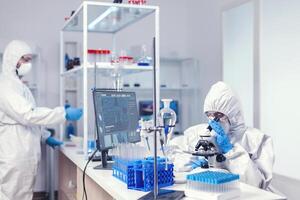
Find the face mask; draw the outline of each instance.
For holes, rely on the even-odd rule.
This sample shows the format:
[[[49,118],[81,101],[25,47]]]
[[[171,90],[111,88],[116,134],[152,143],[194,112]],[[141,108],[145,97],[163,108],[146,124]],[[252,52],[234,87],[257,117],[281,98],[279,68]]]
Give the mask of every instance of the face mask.
[[[31,63],[23,63],[25,64],[21,64],[19,68],[18,67],[17,72],[19,76],[23,76],[27,74],[31,71],[32,65]]]

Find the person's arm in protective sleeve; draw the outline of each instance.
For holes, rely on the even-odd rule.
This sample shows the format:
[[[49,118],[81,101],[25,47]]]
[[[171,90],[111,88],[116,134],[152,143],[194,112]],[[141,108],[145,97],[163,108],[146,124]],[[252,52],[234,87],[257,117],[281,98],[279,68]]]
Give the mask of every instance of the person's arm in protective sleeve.
[[[225,154],[226,159],[225,163],[226,167],[230,172],[235,173],[240,175],[242,181],[248,184],[265,189],[267,188],[272,178],[273,165],[274,161],[273,150],[273,146],[271,138],[267,138],[262,144],[261,150],[257,154],[259,155],[252,155],[251,158],[248,152],[240,145],[236,143],[230,151]]]
[[[190,171],[195,168],[197,167],[201,167],[203,165],[207,163],[206,160],[201,157],[197,156],[194,156],[191,154],[185,152],[190,152],[194,151],[196,145],[199,139],[199,133],[201,133],[206,130],[207,124],[200,124],[195,126],[191,127],[184,131],[184,135],[178,137],[171,140],[171,144],[175,145],[175,143],[177,147],[176,151],[177,150],[174,155],[174,170],[178,172],[183,172]]]
[[[58,107],[53,109],[42,107],[38,107],[34,108],[31,103],[27,101],[24,97],[18,94],[13,91],[7,91],[1,96],[0,105],[0,109],[17,122],[24,125],[49,125],[54,124],[61,123],[65,121],[65,117],[66,115],[64,107]]]
[[[52,135],[50,131],[47,129],[46,128],[42,128],[41,131],[42,132],[41,139],[42,144],[46,144],[46,140]]]

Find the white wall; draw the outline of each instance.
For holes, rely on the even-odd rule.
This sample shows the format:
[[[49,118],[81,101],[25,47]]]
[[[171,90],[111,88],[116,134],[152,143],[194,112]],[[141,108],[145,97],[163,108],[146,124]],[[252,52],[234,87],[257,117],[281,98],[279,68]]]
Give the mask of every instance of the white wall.
[[[207,122],[207,119],[203,113],[203,106],[205,97],[209,90],[211,85],[222,79],[222,72],[221,65],[222,67],[221,50],[221,23],[220,4],[220,0],[190,0],[186,2],[189,4],[188,13],[188,38],[187,42],[189,55],[198,59],[199,61],[200,71],[199,78],[201,93],[201,110],[198,110],[203,122]]]
[[[298,126],[300,117],[300,94],[299,90],[300,82],[300,58],[299,54],[300,50],[300,1],[296,0],[280,1],[282,0],[267,0],[262,1],[261,44],[261,127],[263,131],[271,135],[274,141],[274,145],[276,158],[274,171],[292,178],[300,179],[300,175],[299,171],[300,165],[299,154],[297,148],[300,143],[300,135]]]
[[[253,121],[254,77],[253,49],[254,21],[254,7],[252,2],[247,3],[223,12],[223,25],[222,23],[223,31],[223,76],[223,80],[231,86],[235,91],[240,99],[244,115],[245,121],[248,126],[253,127]]]
[[[161,10],[160,20],[161,48],[161,55],[165,56],[194,57],[200,61],[201,69],[201,73],[199,77],[201,85],[202,98],[204,98],[210,86],[216,81],[221,79],[221,60],[220,37],[220,18],[218,0],[213,1],[209,0],[191,0],[187,1],[177,0],[149,0],[147,4],[159,5]],[[46,83],[46,90],[41,92],[44,97],[44,105],[51,107],[59,105],[59,32],[64,22],[64,17],[70,14],[71,10],[76,9],[82,0],[55,0],[49,1],[27,0],[22,1],[14,0],[10,1],[2,1],[0,9],[0,40],[9,41],[13,39],[19,39],[31,41],[41,48],[41,55],[42,61],[41,66],[43,73],[39,74],[43,76]],[[45,164],[39,178],[36,190],[40,191],[45,189]],[[202,106],[204,100],[198,103]],[[199,110],[199,114],[202,114],[202,110]],[[0,47],[4,46],[1,42]],[[139,36],[135,39],[139,40]]]
[[[272,137],[274,144],[275,161],[274,170],[274,176],[271,184],[278,190],[287,196],[288,199],[299,199],[299,190],[300,182],[298,170],[300,166],[299,157],[297,149],[300,139],[297,129],[297,124],[299,117],[300,109],[299,104],[300,96],[297,92],[300,84],[299,78],[300,70],[299,71],[300,59],[299,55],[300,47],[300,12],[300,2],[297,0],[289,0],[285,1],[277,0],[254,0],[250,2],[259,3],[259,9],[252,13],[259,14],[255,25],[254,38],[259,35],[259,40],[255,40],[254,43],[259,48],[255,48],[254,55],[255,64],[260,64],[254,67],[254,80],[261,80],[254,84],[255,95],[259,96],[258,101],[260,109],[254,108],[254,111],[259,113],[260,118],[259,122],[261,130]],[[228,1],[222,0],[222,6],[227,8],[233,5],[238,5],[249,0],[230,0]],[[239,34],[243,33],[245,24],[240,25]],[[235,56],[239,56],[240,52],[236,51]],[[245,84],[242,80],[240,84]],[[238,44],[242,46],[246,44]]]

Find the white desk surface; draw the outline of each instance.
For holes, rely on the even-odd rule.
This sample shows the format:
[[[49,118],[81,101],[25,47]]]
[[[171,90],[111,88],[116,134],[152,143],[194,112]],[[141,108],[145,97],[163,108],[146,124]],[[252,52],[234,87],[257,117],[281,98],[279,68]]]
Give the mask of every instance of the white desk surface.
[[[85,174],[93,180],[102,188],[115,199],[120,200],[129,200],[138,199],[148,193],[144,192],[133,190],[129,190],[125,184],[112,176],[112,170],[96,170],[92,168],[100,164],[100,162],[90,162]],[[285,199],[285,198],[270,192],[242,183],[240,184],[241,194],[240,199],[247,200],[262,200]],[[78,167],[83,170],[85,165],[87,161],[82,154],[78,154],[78,149],[74,147],[63,147],[59,148],[61,152],[67,157]],[[177,190],[184,190],[186,184],[176,184],[166,188]],[[87,187],[87,193],[90,191]],[[183,198],[186,199],[191,199],[189,198]]]

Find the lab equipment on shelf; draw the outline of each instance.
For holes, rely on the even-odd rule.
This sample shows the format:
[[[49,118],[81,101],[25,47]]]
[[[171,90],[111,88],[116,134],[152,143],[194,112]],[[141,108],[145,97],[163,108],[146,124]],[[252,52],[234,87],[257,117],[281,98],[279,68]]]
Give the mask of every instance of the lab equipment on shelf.
[[[151,57],[147,56],[147,52],[146,45],[143,45],[142,48],[141,53],[141,57],[138,61],[138,66],[150,66],[152,59]]]
[[[72,69],[76,66],[80,66],[81,64],[80,58],[78,57],[74,57],[72,60],[67,53],[66,55],[65,53],[65,68],[67,71]]]
[[[119,56],[119,62],[122,66],[122,64],[125,65],[130,65],[134,64],[134,62],[133,57],[129,56]]]
[[[69,140],[70,139],[70,135],[76,135],[75,128],[72,122],[69,121],[67,126],[66,129],[66,136]]]
[[[153,157],[149,157],[144,159],[134,160],[124,160],[114,156],[114,163],[112,168],[113,172],[113,176],[120,180],[126,184],[128,189],[132,189],[136,190],[145,191],[145,192],[153,190],[154,182],[153,177],[154,179],[154,169],[153,167],[154,161]],[[158,187],[160,188],[172,185],[174,184],[173,173],[173,164],[168,164],[167,169],[165,167],[166,159],[157,157],[158,175]]]
[[[88,62],[93,63],[91,64],[100,63],[110,63],[111,61],[111,51],[106,49],[101,49],[99,50],[95,49],[89,49],[88,52]]]
[[[234,198],[239,197],[240,193],[239,182],[239,175],[231,173],[207,170],[207,171],[187,175],[187,182],[186,186],[185,195],[192,198],[210,200],[225,200]]]
[[[152,119],[153,115],[153,101],[151,100],[141,100],[138,102],[139,108],[139,114],[142,119],[148,120]],[[176,123],[180,122],[179,121],[179,101],[177,100],[173,100],[170,104],[170,108],[175,111],[177,117],[176,118]],[[164,106],[162,101],[160,101],[160,108],[161,110]]]
[[[88,140],[88,155],[92,154],[94,151],[96,147],[96,144],[95,140]]]
[[[122,89],[122,80],[123,82],[122,75],[122,69],[124,66],[124,64],[120,64],[119,58],[115,52],[113,52],[112,55],[111,60],[111,64],[113,68],[112,73],[111,71],[111,76],[114,80],[114,88],[119,91]]]
[[[109,50],[103,50],[103,53],[101,59],[100,57],[100,62],[111,62],[111,51]]]
[[[128,0],[128,4],[142,5],[145,5],[147,1],[145,0]]]
[[[113,3],[122,3],[122,0],[114,0]]]

